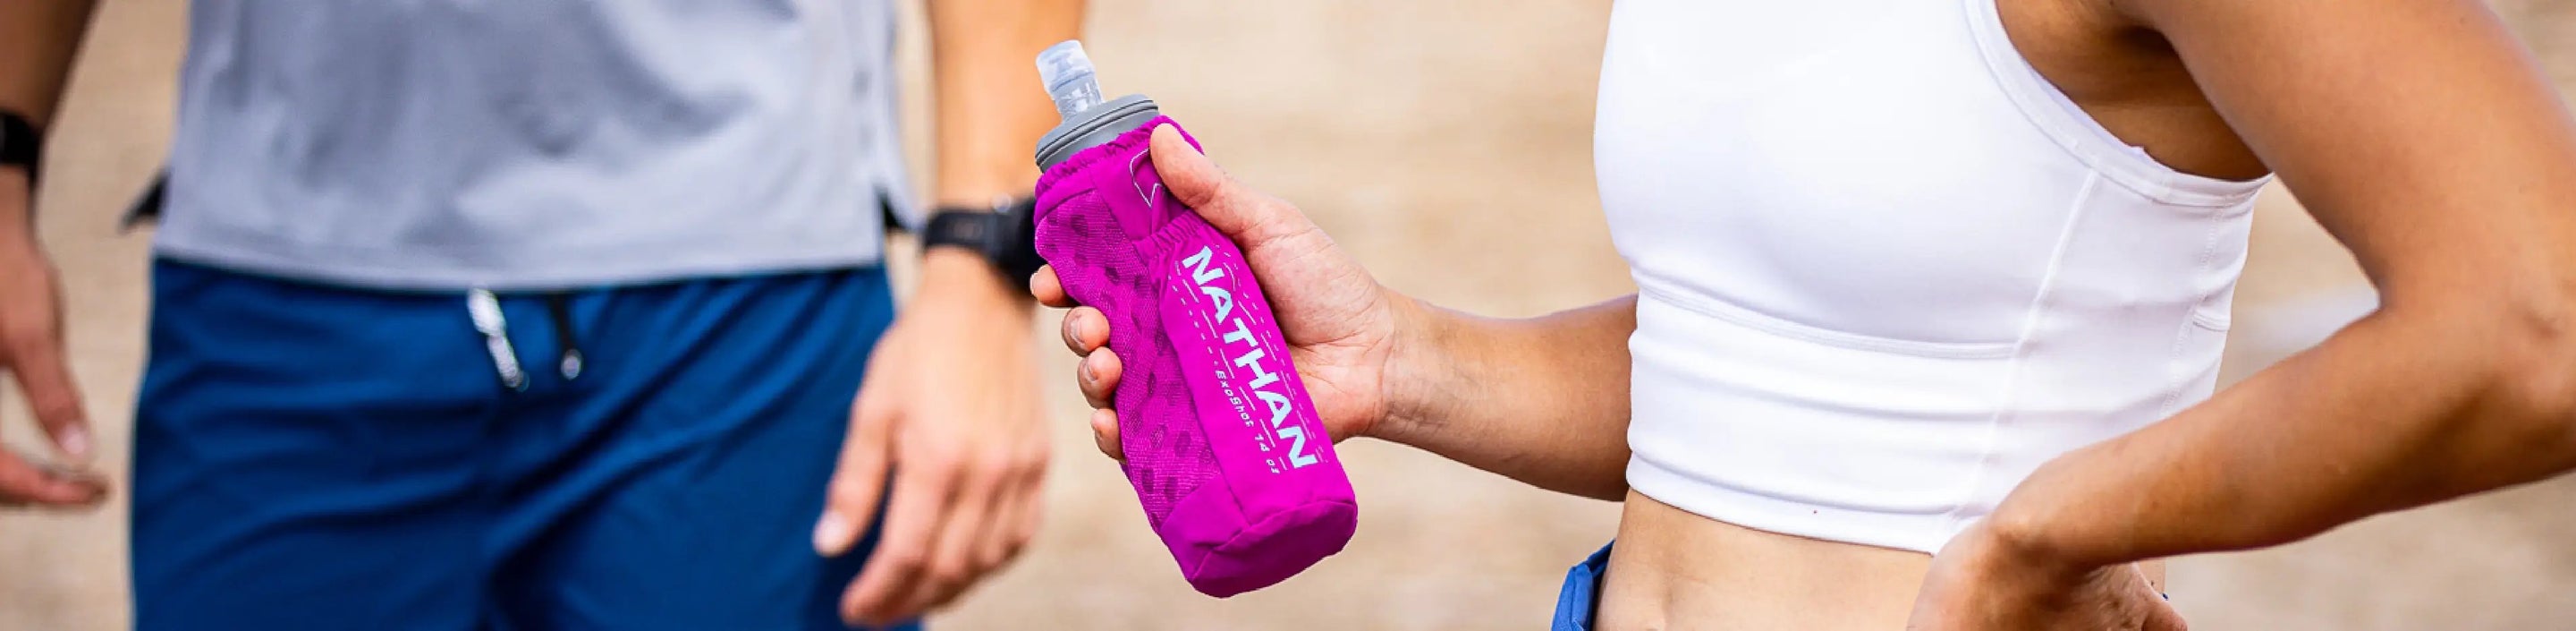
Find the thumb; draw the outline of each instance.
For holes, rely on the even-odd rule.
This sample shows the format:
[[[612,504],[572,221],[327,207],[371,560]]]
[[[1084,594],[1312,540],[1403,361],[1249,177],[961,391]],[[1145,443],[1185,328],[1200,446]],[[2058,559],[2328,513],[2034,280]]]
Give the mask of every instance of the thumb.
[[[888,476],[891,430],[897,412],[886,396],[871,396],[870,389],[863,387],[855,403],[851,426],[845,439],[839,460],[827,490],[825,508],[816,525],[813,535],[815,550],[825,557],[836,557],[850,550],[871,525]]]
[[[1175,126],[1163,125],[1153,130],[1149,152],[1154,168],[1168,191],[1220,232],[1249,250],[1253,245],[1311,229],[1312,225],[1300,211],[1285,202],[1248,188],[1233,179],[1189,142]]]
[[[0,448],[0,509],[21,504],[67,507],[95,505],[104,498],[106,491],[105,482],[94,475],[53,469],[31,463],[17,454]]]

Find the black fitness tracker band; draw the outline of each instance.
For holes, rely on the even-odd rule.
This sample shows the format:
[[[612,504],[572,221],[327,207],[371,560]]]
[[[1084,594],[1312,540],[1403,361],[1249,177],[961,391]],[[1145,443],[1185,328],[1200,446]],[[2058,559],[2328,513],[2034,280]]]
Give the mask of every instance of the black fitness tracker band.
[[[0,166],[19,166],[25,169],[31,186],[36,182],[42,156],[43,140],[42,132],[27,118],[15,112],[0,111]]]
[[[943,207],[935,210],[921,235],[921,244],[924,251],[939,247],[958,247],[974,252],[995,266],[1011,285],[1026,290],[1029,279],[1044,262],[1034,250],[1034,199],[1015,198],[987,208]]]

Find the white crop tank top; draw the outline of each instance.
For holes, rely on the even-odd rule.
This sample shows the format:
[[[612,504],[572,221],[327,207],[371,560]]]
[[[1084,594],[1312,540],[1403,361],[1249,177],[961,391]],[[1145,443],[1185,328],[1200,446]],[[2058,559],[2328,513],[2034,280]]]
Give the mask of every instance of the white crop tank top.
[[[2212,393],[2259,181],[2226,181],[2177,172],[2113,137],[2035,71],[2008,41],[1992,0],[1804,0],[1797,2],[1622,0],[1614,8],[1600,82],[1595,141],[1597,179],[1613,237],[1641,290],[1633,350],[1630,485],[1647,496],[1703,516],[1755,529],[1898,549],[1933,552],[2051,457],[2156,422]]]

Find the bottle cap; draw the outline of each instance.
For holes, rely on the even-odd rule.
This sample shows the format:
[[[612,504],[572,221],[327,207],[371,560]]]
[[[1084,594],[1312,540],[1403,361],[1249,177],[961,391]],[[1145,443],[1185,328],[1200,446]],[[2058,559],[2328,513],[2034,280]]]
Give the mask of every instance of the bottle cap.
[[[1078,40],[1068,40],[1047,48],[1039,54],[1036,61],[1043,83],[1053,99],[1061,116],[1069,119],[1077,113],[1102,102],[1101,93],[1091,63]]]

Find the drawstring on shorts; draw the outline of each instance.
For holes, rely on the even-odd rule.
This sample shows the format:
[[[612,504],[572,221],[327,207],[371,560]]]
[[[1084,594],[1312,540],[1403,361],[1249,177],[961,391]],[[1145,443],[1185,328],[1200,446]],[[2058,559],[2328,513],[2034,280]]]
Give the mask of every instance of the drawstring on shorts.
[[[498,378],[505,387],[515,391],[526,391],[529,381],[508,334],[507,323],[497,295],[488,289],[476,288],[467,292],[467,309],[475,330],[485,338],[485,346],[492,358]],[[584,367],[584,357],[576,339],[569,307],[569,292],[555,292],[543,295],[549,317],[559,340],[560,352],[557,363],[559,373],[567,381],[577,379]]]

